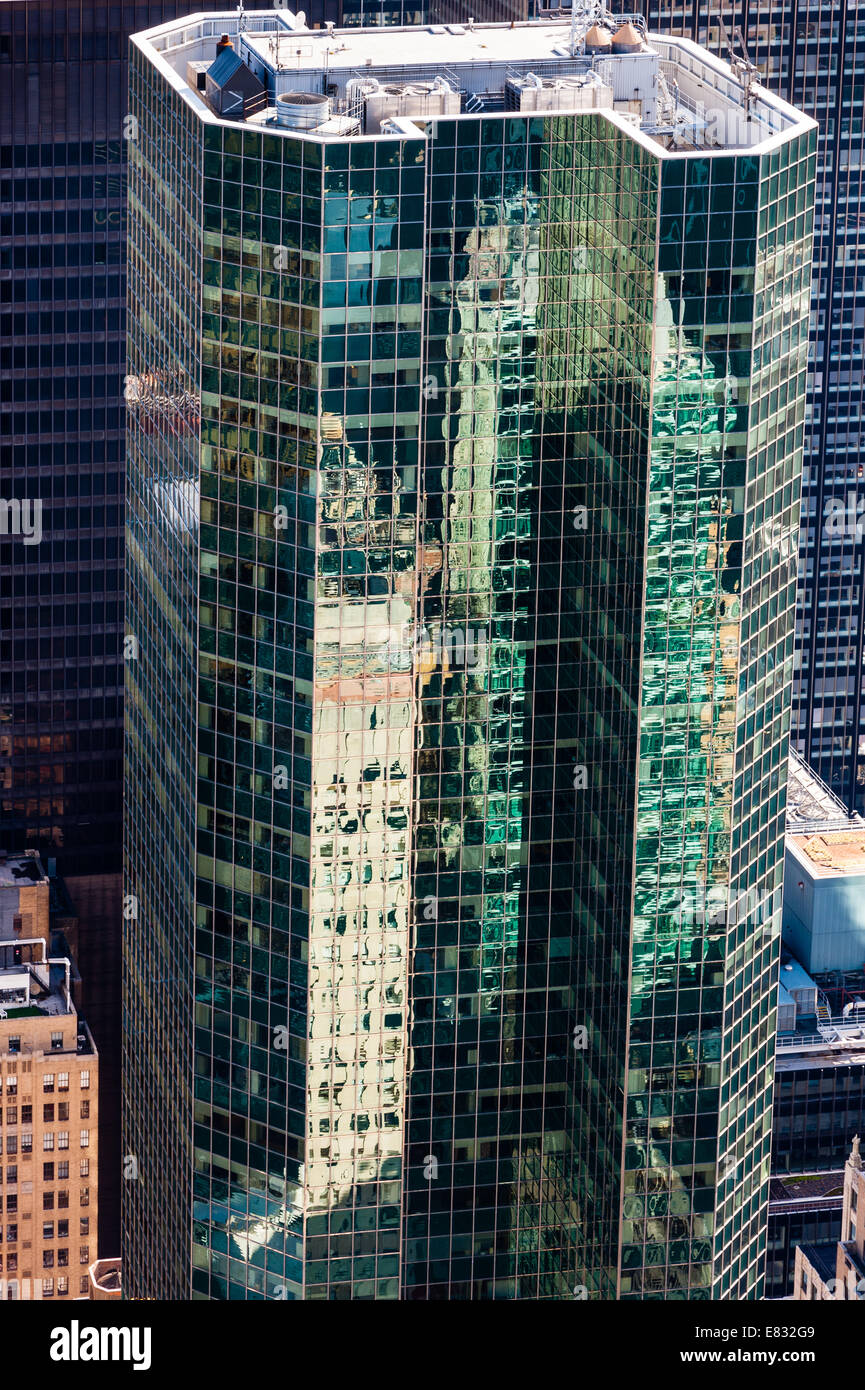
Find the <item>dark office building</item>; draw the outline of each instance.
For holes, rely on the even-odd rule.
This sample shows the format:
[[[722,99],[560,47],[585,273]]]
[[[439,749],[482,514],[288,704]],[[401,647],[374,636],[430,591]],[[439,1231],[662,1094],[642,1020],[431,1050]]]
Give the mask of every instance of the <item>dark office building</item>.
[[[856,1023],[836,1024],[836,1033],[848,1030],[849,1041],[838,1035],[833,1041],[809,1031],[807,1019],[798,1035],[782,1035],[776,1056],[772,1127],[772,1167],[767,1248],[765,1297],[771,1299],[792,1296],[796,1245],[819,1245],[835,1239],[841,1217],[843,1172],[853,1137],[865,1128],[865,1056]]]
[[[465,23],[472,19],[478,24],[528,20],[536,17],[539,10],[535,0],[311,0],[303,8],[310,26],[333,20],[338,27],[368,27],[375,26]],[[299,0],[294,9],[302,8]]]
[[[865,260],[860,239],[865,99],[865,17],[854,5],[830,7],[815,0],[775,5],[766,0],[738,0],[723,9],[726,24],[742,26],[751,59],[759,65],[766,86],[819,121],[809,399],[801,520],[800,583],[797,643],[801,664],[794,679],[793,744],[851,809],[865,810],[865,636],[865,595],[861,509],[865,500]],[[723,53],[714,9],[704,0],[652,0],[645,12],[651,31],[682,34]]]
[[[773,1173],[833,1170],[843,1167],[853,1135],[865,1128],[865,1056],[861,1050],[838,1050],[834,1055],[830,1045],[820,1051],[816,1046],[784,1047],[779,1051],[776,1063],[773,1115]]]
[[[119,867],[122,710],[122,532],[125,318],[123,181],[128,33],[196,8],[191,0],[110,5],[103,0],[13,0],[0,4],[0,496],[26,504],[21,514],[40,524],[15,535],[15,513],[4,508],[0,540],[0,820],[8,848],[36,847],[67,874],[96,874]]]
[[[122,722],[122,533],[125,321],[124,132],[128,32],[195,8],[193,3],[114,4],[57,0],[0,2],[0,500],[0,643],[0,822],[4,847],[37,848],[62,871],[80,922],[81,948],[88,978],[88,1009],[104,1059],[100,1130],[100,1246],[115,1251],[119,1241],[119,1105],[120,785]]]

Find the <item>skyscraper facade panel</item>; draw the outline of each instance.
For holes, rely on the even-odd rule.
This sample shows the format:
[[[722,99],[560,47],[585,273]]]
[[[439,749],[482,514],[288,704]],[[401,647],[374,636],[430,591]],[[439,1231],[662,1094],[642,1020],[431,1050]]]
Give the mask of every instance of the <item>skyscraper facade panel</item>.
[[[188,1234],[192,1173],[189,1105],[192,1087],[192,1023],[188,1006],[193,986],[193,943],[187,927],[195,864],[196,732],[200,478],[202,350],[200,340],[202,288],[201,170],[203,166],[200,125],[175,92],[163,92],[149,114],[141,71],[130,69],[135,174],[129,185],[132,215],[129,243],[130,322],[127,381],[130,453],[137,461],[128,479],[126,506],[129,563],[126,712],[127,801],[133,806],[125,827],[123,1038],[123,1104],[136,1142],[124,1150],[124,1237],[133,1249],[147,1247],[151,1274],[165,1297],[183,1297],[189,1281],[189,1251],[181,1256],[181,1233]],[[172,133],[168,142],[157,139],[155,117]],[[151,1233],[164,1226],[164,1238],[154,1245]]]
[[[129,622],[127,769],[129,860],[126,1149],[140,1158],[125,1208],[131,1296],[324,1299],[759,1298],[766,1233],[771,1085],[815,164],[814,124],[772,97],[746,98],[730,69],[695,46],[627,30],[600,60],[563,21],[433,32],[396,28],[299,36],[286,16],[204,16],[133,40],[130,257]],[[267,110],[230,122],[209,107],[196,76],[229,42],[268,91]],[[723,115],[709,131],[698,99]]]
[[[723,14],[730,35],[737,26],[766,86],[818,120],[818,141],[813,295],[811,309],[808,405],[803,483],[793,725],[794,746],[852,811],[865,809],[865,700],[863,694],[865,599],[861,513],[865,462],[865,371],[861,335],[865,322],[865,278],[857,245],[861,197],[863,106],[865,99],[865,31],[857,7],[828,9],[812,0],[804,6],[732,5]],[[651,29],[686,36],[721,53],[726,48],[713,7],[656,0],[645,11]]]

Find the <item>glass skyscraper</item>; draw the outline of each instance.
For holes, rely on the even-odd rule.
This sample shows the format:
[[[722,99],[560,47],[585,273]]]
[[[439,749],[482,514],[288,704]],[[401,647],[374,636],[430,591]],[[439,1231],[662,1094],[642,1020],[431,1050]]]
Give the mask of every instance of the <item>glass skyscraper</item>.
[[[239,1299],[695,1299],[760,1297],[768,1200],[769,1144],[816,147],[815,124],[773,96],[746,93],[725,64],[691,44],[604,24],[572,40],[569,22],[306,33],[287,15],[201,15],[133,39],[130,77],[127,791],[125,1151],[134,1159],[125,1188],[126,1287],[132,1297]],[[267,91],[267,110],[221,120],[200,83],[224,33]]]
[[[734,3],[720,10],[729,30],[740,25],[751,57],[759,66],[766,86],[819,121],[810,364],[803,480],[793,728],[794,745],[851,810],[865,811],[865,556],[862,516],[865,492],[865,258],[860,241],[863,169],[865,160],[865,19],[857,7],[830,8],[814,0],[778,6]],[[723,53],[716,3],[679,4],[677,0],[654,0],[645,10],[651,29],[683,35]]]

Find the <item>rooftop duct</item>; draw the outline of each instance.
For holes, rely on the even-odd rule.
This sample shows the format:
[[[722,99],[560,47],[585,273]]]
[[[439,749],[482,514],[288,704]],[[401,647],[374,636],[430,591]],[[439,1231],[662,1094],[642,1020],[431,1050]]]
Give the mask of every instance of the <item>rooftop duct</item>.
[[[186,63],[186,80],[193,89],[200,92],[206,92],[206,73],[211,64],[209,60],[193,60]]]
[[[330,116],[331,106],[329,98],[316,93],[301,91],[291,91],[276,97],[277,125],[301,130],[311,130],[323,124]]]
[[[459,114],[461,110],[461,97],[442,76],[438,76],[432,81],[417,80],[398,83],[381,84],[374,90],[363,90],[365,109],[365,131],[369,134],[379,133],[383,121],[397,117],[434,117]]]
[[[589,72],[582,75],[539,78],[533,72],[521,77],[513,76],[507,81],[506,108],[510,110],[531,111],[574,111],[590,109],[613,109],[614,97],[612,88],[604,82],[596,72]]]

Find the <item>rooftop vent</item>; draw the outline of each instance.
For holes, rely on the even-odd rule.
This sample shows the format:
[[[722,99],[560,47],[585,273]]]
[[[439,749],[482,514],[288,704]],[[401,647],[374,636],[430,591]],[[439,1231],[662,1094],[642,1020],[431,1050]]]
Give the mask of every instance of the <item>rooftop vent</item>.
[[[589,109],[612,108],[614,103],[613,91],[596,72],[589,72],[580,75],[549,78],[542,78],[531,72],[524,76],[509,78],[506,89],[506,109],[526,111],[571,111]]]
[[[210,60],[194,60],[187,62],[186,77],[188,85],[196,91],[206,92],[206,74],[210,64]]]
[[[276,97],[277,123],[281,126],[302,130],[312,130],[328,119],[331,107],[329,98],[316,93],[298,91],[285,93]]]
[[[367,134],[380,132],[385,119],[406,117],[433,117],[459,114],[461,109],[461,97],[442,76],[438,76],[433,81],[417,80],[401,83],[390,83],[370,89],[371,83],[363,93],[365,100],[365,130]]]

